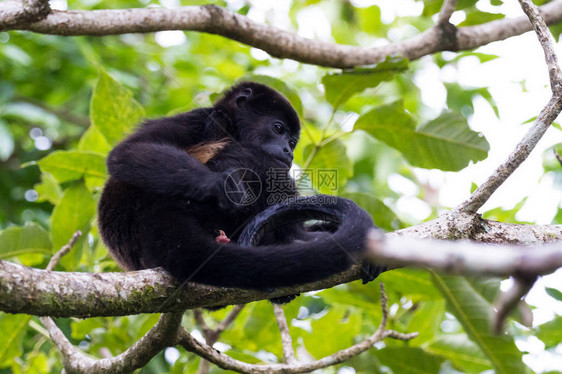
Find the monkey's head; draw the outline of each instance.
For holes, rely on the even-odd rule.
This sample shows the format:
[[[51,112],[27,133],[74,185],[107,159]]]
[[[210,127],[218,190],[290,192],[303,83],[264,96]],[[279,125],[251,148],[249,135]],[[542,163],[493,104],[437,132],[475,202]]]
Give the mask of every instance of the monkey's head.
[[[293,159],[293,151],[298,141],[300,133],[300,123],[297,113],[286,98],[278,92],[262,84],[251,82],[243,82],[231,88],[224,95],[214,106],[225,111],[233,123],[235,140],[242,142],[248,142],[258,145],[263,148],[265,152],[278,159],[290,167]]]

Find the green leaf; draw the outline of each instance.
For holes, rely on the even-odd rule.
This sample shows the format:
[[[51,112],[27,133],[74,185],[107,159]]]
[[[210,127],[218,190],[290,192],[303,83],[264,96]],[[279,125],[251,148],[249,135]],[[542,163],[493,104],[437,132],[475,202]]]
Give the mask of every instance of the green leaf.
[[[382,82],[392,80],[396,74],[407,70],[408,66],[408,60],[389,57],[384,61],[371,68],[357,68],[337,73],[331,73],[326,75],[321,79],[325,89],[326,100],[336,109],[345,102],[352,96],[363,91],[368,88],[372,88],[377,86]]]
[[[558,143],[548,148],[542,153],[542,161],[543,167],[545,171],[550,171],[559,173],[562,168],[561,163],[557,157],[558,154],[558,157],[562,156],[562,143]]]
[[[486,357],[476,344],[469,340],[465,334],[454,334],[452,335],[442,335],[431,341],[423,347],[426,351],[443,357],[451,361],[452,365],[457,369],[465,373],[474,374],[480,373],[484,371],[492,369],[491,363]]]
[[[342,196],[351,199],[370,214],[374,221],[375,225],[387,231],[393,231],[400,228],[400,221],[393,211],[389,208],[381,201],[373,196],[365,193],[360,193],[343,193]]]
[[[402,268],[400,269],[395,269],[391,271],[385,272],[378,278],[380,282],[384,283],[387,289],[392,290],[400,294],[400,296],[407,296],[413,299],[432,300],[442,299],[438,291],[433,284],[429,273],[425,270],[410,268]]]
[[[308,165],[304,165],[302,173],[303,177],[299,180],[298,187],[302,190],[307,190],[312,187],[321,193],[326,194],[335,194],[346,184],[352,173],[352,163],[346,153],[346,148],[343,142],[339,140],[333,140],[322,146],[317,147],[311,144],[304,149],[304,159],[309,160]],[[304,185],[309,182],[313,185]]]
[[[477,11],[475,12],[467,12],[466,18],[464,21],[457,25],[458,27],[471,26],[490,22],[496,20],[505,18],[505,14],[500,14],[484,12]]]
[[[362,318],[360,313],[349,312],[349,308],[337,306],[331,308],[327,314],[318,319],[312,320],[311,324],[312,332],[303,335],[303,339],[306,350],[316,358],[320,358],[332,354],[353,344],[355,336],[360,332]]]
[[[376,5],[374,5],[364,8],[355,8],[356,11],[359,18],[359,23],[362,30],[368,33],[372,34],[376,34],[381,31],[382,22],[381,19],[381,11],[380,7]]]
[[[77,147],[78,151],[89,151],[99,153],[104,155],[108,154],[111,148],[104,136],[102,134],[95,126],[91,125],[81,137]]]
[[[104,71],[100,71],[99,79],[94,89],[91,102],[90,113],[91,122],[101,133],[105,138],[110,146],[114,145],[134,129],[137,124],[145,117],[145,112],[141,105],[134,99],[132,93],[118,83]]]
[[[51,220],[52,241],[54,249],[58,250],[68,242],[77,230],[81,230],[83,234],[70,255],[64,256],[60,264],[69,270],[74,270],[77,266],[81,256],[80,248],[86,237],[89,230],[90,223],[95,214],[96,204],[90,193],[82,183],[78,183],[68,188],[65,192],[59,204],[54,208]]]
[[[444,300],[437,300],[433,301],[424,301],[415,312],[414,316],[409,322],[405,331],[412,332],[418,332],[419,336],[412,340],[411,343],[416,346],[420,346],[424,343],[434,338],[438,334],[440,326],[445,314],[445,304]]]
[[[303,114],[302,102],[296,90],[288,86],[286,83],[279,79],[267,76],[261,75],[256,75],[250,74],[245,76],[239,80],[240,82],[247,81],[251,81],[264,84],[278,91],[286,97],[294,108],[299,116],[302,116]]]
[[[562,316],[558,316],[552,320],[546,323],[542,324],[537,327],[537,337],[544,343],[547,348],[555,347],[562,342]]]
[[[35,223],[30,223],[22,227],[13,226],[0,231],[0,258],[9,258],[28,253],[37,253],[50,254],[52,246],[48,233],[37,224]]]
[[[418,348],[401,347],[399,348],[386,348],[376,351],[375,354],[382,364],[392,369],[393,373],[408,374],[437,374],[439,372],[443,358],[431,355]]]
[[[37,202],[47,201],[54,205],[58,204],[63,194],[62,190],[56,179],[53,176],[53,175],[47,172],[41,172],[41,182],[34,185],[34,188],[38,194]]]
[[[60,183],[67,182],[80,179],[84,177],[88,186],[102,186],[107,177],[107,170],[104,156],[100,154],[92,152],[76,151],[56,151],[51,153],[39,161],[38,164],[42,171],[50,173]]]
[[[548,287],[545,287],[545,290],[548,295],[556,299],[557,300],[562,301],[562,292],[557,289]]]
[[[456,318],[460,322],[470,339],[477,344],[491,362],[497,374],[509,374],[526,373],[526,367],[522,361],[522,354],[515,345],[512,337],[507,335],[494,335],[490,330],[490,322],[493,311],[493,307],[465,278],[456,276],[445,276],[432,272],[433,283],[439,290],[447,302],[447,308]]]
[[[19,314],[15,315],[10,314],[0,313],[0,331],[2,331],[2,339],[0,339],[0,368],[4,368],[10,366],[14,358],[22,355],[22,340],[27,329],[27,325],[32,316]]]
[[[405,112],[401,100],[393,103],[377,108],[361,116],[356,123],[355,129],[363,130],[401,152],[411,165],[429,169],[435,168],[446,171],[459,171],[468,165],[469,161],[478,161],[486,158],[489,147],[487,140],[478,133],[471,130],[468,125],[465,118],[458,114],[447,111],[437,118],[416,128],[412,119],[409,114]]]

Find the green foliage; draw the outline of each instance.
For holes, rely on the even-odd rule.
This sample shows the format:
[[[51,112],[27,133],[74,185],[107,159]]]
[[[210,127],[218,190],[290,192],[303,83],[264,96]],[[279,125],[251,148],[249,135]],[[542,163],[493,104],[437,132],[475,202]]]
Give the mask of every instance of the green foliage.
[[[456,369],[466,373],[475,374],[492,369],[490,361],[484,354],[477,344],[467,339],[464,334],[452,334],[450,335],[444,335],[437,337],[429,342],[425,347],[427,351],[434,354],[448,359]]]
[[[427,374],[436,374],[440,372],[440,368],[443,358],[442,358],[429,354],[418,348],[402,347],[398,348],[385,348],[377,351],[375,354],[382,364],[391,368],[394,373],[414,374],[418,374],[422,373]],[[408,361],[403,358],[408,356]]]
[[[26,315],[12,315],[0,312],[0,331],[3,331],[3,337],[0,341],[0,369],[10,365],[12,360],[16,357],[21,356],[22,352],[23,339],[26,331],[28,322],[30,321],[31,317]]]
[[[93,125],[103,136],[109,145],[113,145],[123,138],[126,134],[130,133],[145,115],[145,112],[141,105],[134,99],[132,93],[120,85],[106,73],[101,70],[100,75],[92,96],[90,116]]]
[[[546,346],[546,348],[550,348],[555,347],[561,343],[562,339],[562,316],[558,316],[552,320],[537,327],[537,336]]]
[[[0,258],[5,259],[29,253],[35,253],[50,254],[52,246],[48,233],[38,225],[34,223],[30,223],[22,227],[13,226],[4,230],[0,231]]]
[[[105,181],[107,174],[104,156],[97,153],[81,151],[55,151],[37,162],[42,172],[51,174],[55,179],[59,183],[74,181],[84,178],[85,182],[88,187],[101,187]]]
[[[468,165],[469,161],[479,161],[485,158],[489,149],[489,144],[484,137],[470,129],[465,119],[457,113],[446,112],[437,118],[416,128],[413,118],[405,111],[401,100],[393,103],[377,108],[361,116],[355,126],[355,130],[363,130],[392,147],[400,151],[411,165],[430,169],[435,168],[446,171],[459,171]]]
[[[70,255],[65,256],[60,263],[69,270],[76,269],[81,257],[81,253],[80,248],[89,231],[91,222],[95,213],[96,205],[96,201],[82,183],[77,183],[66,189],[60,203],[54,208],[51,219],[52,240],[54,248],[59,249],[66,244],[76,231],[80,230],[83,234],[75,248]]]
[[[374,88],[383,82],[392,80],[396,74],[403,72],[408,68],[408,61],[403,59],[398,59],[388,58],[388,59],[372,68],[356,68],[352,70],[329,74],[322,78],[322,82],[325,88],[326,94],[326,100],[336,109],[342,104],[351,98],[355,94],[359,93],[368,88]]]
[[[497,373],[526,373],[526,366],[522,360],[522,354],[516,347],[512,338],[506,335],[494,335],[490,330],[490,324],[493,308],[491,302],[484,296],[487,292],[486,288],[477,282],[470,282],[462,277],[440,275],[436,273],[432,273],[433,282],[442,294],[446,301],[448,311],[453,314],[463,327],[465,331],[472,341],[477,344],[491,363]]]

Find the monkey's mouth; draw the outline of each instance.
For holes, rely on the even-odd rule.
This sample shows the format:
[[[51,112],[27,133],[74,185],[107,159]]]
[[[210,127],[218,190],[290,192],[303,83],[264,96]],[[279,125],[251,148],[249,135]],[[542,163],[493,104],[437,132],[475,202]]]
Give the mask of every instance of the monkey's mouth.
[[[280,161],[290,169],[292,166],[292,159],[288,159],[279,157],[275,157],[276,159]]]

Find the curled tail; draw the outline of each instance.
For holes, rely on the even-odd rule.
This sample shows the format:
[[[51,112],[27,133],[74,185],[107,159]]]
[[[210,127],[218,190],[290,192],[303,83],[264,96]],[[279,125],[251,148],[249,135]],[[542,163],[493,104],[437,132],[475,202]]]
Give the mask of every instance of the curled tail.
[[[351,200],[330,196],[299,197],[296,202],[288,204],[277,204],[259,213],[248,223],[239,237],[238,243],[213,243],[210,250],[199,254],[194,257],[192,252],[184,257],[176,255],[163,267],[180,280],[192,281],[217,286],[253,289],[264,289],[297,285],[322,279],[345,270],[355,264],[361,264],[364,254],[367,231],[374,227],[371,217]],[[300,223],[312,220],[319,220],[332,223],[337,228],[332,232],[315,232],[310,241],[298,241],[288,244],[258,245],[265,234],[275,228],[289,224]],[[319,204],[318,199],[323,197],[329,203]]]

